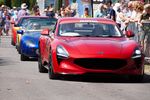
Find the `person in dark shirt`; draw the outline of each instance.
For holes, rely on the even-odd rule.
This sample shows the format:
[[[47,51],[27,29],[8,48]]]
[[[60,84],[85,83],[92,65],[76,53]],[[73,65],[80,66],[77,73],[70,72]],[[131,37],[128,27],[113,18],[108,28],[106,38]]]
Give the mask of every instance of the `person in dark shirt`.
[[[49,18],[54,18],[55,16],[53,5],[54,4],[50,4],[50,7],[49,5],[46,12],[46,16],[51,17]]]
[[[112,3],[112,1],[110,0],[105,0],[104,3],[105,6],[104,6],[107,10],[106,9],[107,17],[105,17],[113,20],[116,21],[116,15],[115,10],[111,7]]]

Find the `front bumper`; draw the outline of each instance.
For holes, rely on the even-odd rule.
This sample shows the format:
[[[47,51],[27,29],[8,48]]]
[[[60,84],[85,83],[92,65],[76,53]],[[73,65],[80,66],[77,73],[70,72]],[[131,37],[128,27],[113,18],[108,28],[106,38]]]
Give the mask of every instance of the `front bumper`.
[[[32,57],[37,58],[38,56],[37,52],[35,52],[39,49],[38,48],[37,46],[34,47],[30,47],[28,46],[26,47],[22,49],[21,48],[21,53],[28,57]]]
[[[127,59],[116,59],[118,60],[111,61],[111,59],[105,59],[105,63],[104,61],[103,63],[104,59],[100,58],[97,58],[98,60],[94,62],[94,60],[97,60],[94,58],[87,58],[89,59],[85,58],[84,60],[77,59],[73,59],[69,58],[69,59],[58,60],[58,59],[54,61],[54,66],[53,64],[56,73],[63,74],[78,74],[95,73],[109,73],[116,74],[133,75],[141,75],[143,74],[144,66],[144,58],[142,55],[142,57],[134,59],[131,58]],[[118,62],[118,61],[120,60],[119,64]],[[89,62],[93,62],[94,63],[91,63]],[[91,60],[94,59],[93,61]],[[117,61],[117,62],[113,62],[116,61]],[[87,62],[87,66],[86,64]],[[77,62],[78,61],[80,62]],[[109,65],[110,64],[112,65]]]

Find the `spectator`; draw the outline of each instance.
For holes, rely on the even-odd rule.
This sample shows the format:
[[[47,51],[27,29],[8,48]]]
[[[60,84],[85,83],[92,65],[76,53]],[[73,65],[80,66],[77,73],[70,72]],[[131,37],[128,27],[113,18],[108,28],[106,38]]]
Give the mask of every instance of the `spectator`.
[[[141,26],[143,30],[143,35],[142,33],[140,37],[141,41],[141,45],[143,46],[144,50],[143,50],[146,56],[146,57],[150,57],[150,4],[146,4],[144,7],[144,11],[140,19],[140,21],[139,21]]]
[[[71,6],[69,4],[65,9],[66,16],[69,17],[74,17],[76,13],[76,11],[72,9],[71,10]]]
[[[0,37],[2,35],[3,23],[3,17],[2,19],[3,11],[3,7],[1,5],[0,10]]]
[[[119,3],[115,3],[114,7],[113,8],[116,13],[116,22],[120,28],[121,26],[121,22],[122,22],[119,16],[120,12],[121,14],[121,8],[120,10],[121,4]]]
[[[8,37],[9,33],[10,23],[10,18],[7,14],[5,21],[5,25],[4,26],[5,32]]]
[[[7,34],[5,29],[7,28],[5,28],[6,22],[11,21],[10,20],[10,16],[8,10],[9,9],[5,9],[2,16],[3,22],[3,26],[4,30],[3,31]],[[6,21],[6,20],[7,20],[8,21]],[[9,23],[10,23],[11,22],[9,22]]]
[[[32,9],[33,12],[35,16],[40,16],[40,13],[38,3],[36,2]]]
[[[5,6],[3,4],[0,8],[0,15],[1,17],[4,11]]]
[[[80,17],[85,18],[90,18],[91,16],[89,14],[89,10],[90,9],[86,8],[84,10],[84,14]]]
[[[26,3],[23,3],[21,6],[21,10],[19,10],[18,15],[18,20],[21,16],[25,16],[30,14],[29,13],[27,9],[28,5],[27,7]]]
[[[104,4],[100,3],[97,10],[95,11],[94,16],[95,18],[102,17],[106,16],[106,9],[104,8]]]
[[[0,37],[2,35],[3,25],[3,20],[1,16],[0,17]]]
[[[106,0],[105,2],[104,0],[105,7],[107,10],[106,9],[107,17],[107,18],[111,19],[115,21],[116,21],[116,14],[114,10],[111,5],[112,5],[112,1],[110,0]]]
[[[128,3],[128,8],[129,6],[131,11],[132,9],[130,17],[126,19],[125,24],[127,25],[127,29],[130,30],[132,30],[135,35],[133,39],[137,42],[140,42],[140,31],[142,31],[138,29],[140,29],[138,25],[138,21],[140,20],[140,16],[142,15],[143,10],[143,6],[144,6],[142,2],[138,1],[133,1]]]
[[[49,4],[51,5],[47,8],[46,12],[46,16],[49,16],[51,18],[55,17],[54,9],[52,4]]]
[[[59,19],[61,16],[60,11],[58,9],[55,14],[55,18]]]
[[[142,20],[150,20],[150,4],[146,4],[144,7],[144,11],[140,19],[141,24],[142,22]]]
[[[66,17],[66,15],[64,7],[63,6],[60,10],[60,13],[61,17]]]
[[[17,15],[18,17],[18,12],[16,7],[13,7],[13,14],[11,18],[11,22],[15,23],[15,21],[16,23],[18,18]]]

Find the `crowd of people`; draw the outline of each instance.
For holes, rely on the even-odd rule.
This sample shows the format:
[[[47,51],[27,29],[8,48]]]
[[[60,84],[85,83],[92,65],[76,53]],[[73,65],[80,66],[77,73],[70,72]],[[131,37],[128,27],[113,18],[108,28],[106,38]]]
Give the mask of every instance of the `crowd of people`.
[[[30,11],[26,8],[29,7],[25,4],[27,3],[24,3],[20,6],[22,7],[14,7],[11,9],[8,7],[4,5],[3,4],[0,8],[0,37],[2,34],[3,36],[5,32],[6,35],[9,35],[9,30],[11,26],[11,22],[12,23],[18,22],[16,21],[22,16],[30,15]]]
[[[122,31],[128,30],[132,30],[135,35],[133,39],[138,42],[142,46],[145,53],[147,55],[150,57],[150,4],[145,4],[142,2],[138,0],[138,1],[120,2],[116,3],[112,5],[112,4],[111,0],[107,0],[107,1],[100,4],[99,5],[97,10],[95,11],[94,16],[95,17],[102,17],[111,19],[115,21],[118,25]]]
[[[44,13],[45,15],[51,17],[59,18],[64,17],[76,17],[91,18],[89,17],[100,18],[98,17],[108,18],[114,20],[118,25],[122,31],[127,30],[131,30],[133,31],[135,35],[134,39],[138,42],[144,47],[145,43],[146,44],[150,45],[150,4],[146,4],[139,0],[135,1],[131,1],[125,2],[125,0],[120,0],[124,2],[118,2],[114,4],[113,5],[111,0],[103,0],[98,6],[98,8],[94,12],[92,17],[89,13],[89,8],[85,8],[84,11],[83,15],[78,16],[77,8],[73,7],[70,6],[72,5],[69,5],[65,7],[64,6],[60,8],[61,9],[56,11],[51,3],[44,11]],[[11,9],[3,4],[0,8],[0,34],[1,36],[3,32],[4,33],[7,35],[8,35],[11,24],[10,22],[17,22],[18,18],[22,16],[34,14],[36,16],[44,15],[40,13],[40,12],[38,4],[36,2],[32,9],[32,13],[27,9],[28,7],[25,2],[21,5],[22,6],[17,8],[15,7],[14,7]]]

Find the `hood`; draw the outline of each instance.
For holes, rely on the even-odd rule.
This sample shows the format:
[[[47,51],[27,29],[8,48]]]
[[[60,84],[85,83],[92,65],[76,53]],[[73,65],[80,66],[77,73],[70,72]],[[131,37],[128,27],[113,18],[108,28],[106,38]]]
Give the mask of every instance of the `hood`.
[[[21,40],[26,42],[30,42],[29,41],[34,44],[38,44],[41,33],[39,32],[25,32],[27,33],[23,33],[25,34],[23,35]]]
[[[66,39],[64,40],[63,38],[63,40],[67,47],[72,48],[72,50],[67,50],[70,52],[68,53],[75,54],[76,51],[77,54],[90,55],[103,55],[107,56],[105,55],[112,56],[117,56],[119,55],[120,57],[123,47],[123,45],[125,40],[124,38],[120,39],[122,38],[118,39],[100,38],[87,38],[83,39],[79,38],[80,39]]]
[[[116,40],[107,40],[109,39],[105,40],[107,39],[102,40],[96,39],[90,39],[86,40],[82,39],[84,40],[77,40],[68,42],[69,44],[74,46],[80,53],[85,54],[83,53],[88,54],[93,54],[102,52],[106,54],[117,53],[119,52],[120,53],[122,48],[122,44]]]

